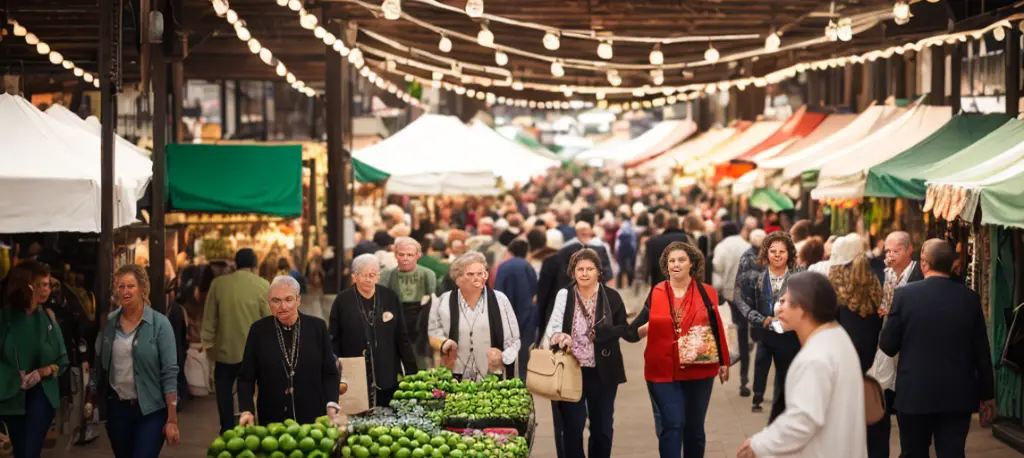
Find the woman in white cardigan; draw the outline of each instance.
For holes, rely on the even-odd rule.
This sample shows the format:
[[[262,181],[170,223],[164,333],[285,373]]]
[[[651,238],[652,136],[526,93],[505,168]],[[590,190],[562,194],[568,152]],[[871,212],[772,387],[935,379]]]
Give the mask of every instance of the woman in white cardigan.
[[[790,277],[787,291],[781,300],[776,315],[785,329],[795,331],[801,343],[801,349],[791,364],[785,383],[786,401],[785,411],[769,426],[746,441],[737,454],[737,458],[795,457],[863,458],[867,456],[865,418],[864,383],[858,355],[846,331],[836,323],[837,297],[826,276],[813,272],[804,272]]]

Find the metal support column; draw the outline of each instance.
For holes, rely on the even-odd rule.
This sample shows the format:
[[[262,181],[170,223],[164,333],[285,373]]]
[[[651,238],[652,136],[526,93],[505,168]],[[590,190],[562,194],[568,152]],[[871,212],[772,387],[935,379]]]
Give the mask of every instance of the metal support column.
[[[111,307],[114,252],[113,235],[114,228],[115,184],[114,131],[116,119],[116,94],[119,89],[121,59],[120,46],[121,20],[122,9],[120,0],[100,0],[100,36],[99,63],[101,124],[101,174],[100,245],[99,249],[96,296],[97,300],[96,321],[97,326],[101,327],[105,325],[105,318]]]
[[[1006,80],[1006,114],[1014,118],[1019,115],[1019,102],[1020,96],[1021,54],[1020,41],[1021,33],[1017,27],[1009,27],[1006,32],[1005,74]]]
[[[897,98],[907,98],[906,70],[905,61],[903,55],[895,54],[888,59],[892,67],[891,76],[893,83],[893,95]]]
[[[864,68],[863,64],[847,64],[850,68],[850,86],[849,97],[845,102],[852,112],[856,113],[860,112],[859,102],[861,93],[863,89],[863,80]]]
[[[930,105],[945,105],[945,49],[941,46],[930,47],[931,51],[931,86],[929,98]]]
[[[962,56],[964,45],[958,42],[950,46],[950,86],[949,103],[954,114],[961,112],[961,93],[962,89],[961,85],[962,69]]]
[[[171,79],[170,79],[173,104],[171,107],[172,120],[171,127],[171,142],[176,143],[182,143],[184,140],[184,125],[182,121],[183,116],[184,98],[184,88],[185,84],[183,62],[184,61],[178,60],[170,63],[170,67]]]
[[[886,76],[886,64],[884,60],[877,60],[871,64],[872,66],[873,75],[872,92],[876,103],[883,104],[888,97],[889,89],[887,84],[889,79]]]
[[[157,311],[162,312],[166,310],[166,298],[163,279],[166,275],[164,258],[166,249],[165,214],[165,201],[166,153],[168,118],[168,72],[163,43],[149,45],[151,50],[153,106],[153,151],[152,155],[153,165],[153,174],[151,184],[151,215],[149,229],[149,247],[150,259],[149,274],[152,285],[160,285],[151,288],[150,299],[152,307]]]
[[[821,77],[818,71],[810,71],[806,73],[807,77],[806,81],[807,89],[807,103],[808,107],[819,107],[822,103],[822,94],[820,81]]]
[[[346,267],[344,240],[345,203],[347,202],[346,156],[343,125],[345,114],[350,112],[350,92],[345,90],[348,81],[344,81],[346,74],[345,70],[348,65],[338,53],[329,48],[325,51],[326,65],[326,123],[328,166],[327,186],[327,244],[334,248],[334,262],[325,285],[326,292],[336,294],[344,288],[344,271]],[[339,37],[345,37],[345,24],[338,22],[330,22],[326,25],[329,31]]]

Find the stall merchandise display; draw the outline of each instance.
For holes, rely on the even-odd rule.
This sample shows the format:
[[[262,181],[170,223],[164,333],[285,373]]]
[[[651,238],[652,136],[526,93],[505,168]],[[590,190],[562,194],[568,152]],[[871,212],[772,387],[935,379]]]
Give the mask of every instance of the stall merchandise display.
[[[403,377],[389,407],[377,407],[361,414],[350,416],[347,424],[335,427],[327,417],[318,418],[315,424],[301,425],[292,420],[263,426],[237,427],[215,439],[208,450],[207,458],[325,458],[329,457],[358,458],[380,457],[414,458],[521,458],[529,456],[535,425],[535,416],[532,398],[520,379],[500,380],[494,375],[478,382],[456,380],[449,369],[439,368]]]

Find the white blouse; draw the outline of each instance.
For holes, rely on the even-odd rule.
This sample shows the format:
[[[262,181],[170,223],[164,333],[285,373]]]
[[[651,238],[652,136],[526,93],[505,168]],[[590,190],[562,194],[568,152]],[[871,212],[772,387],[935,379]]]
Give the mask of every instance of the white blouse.
[[[867,458],[865,409],[863,379],[858,355],[846,331],[840,325],[814,333],[804,344],[792,362],[785,381],[786,410],[771,424],[751,439],[751,447],[758,458],[775,457]]]
[[[460,312],[459,323],[459,338],[457,342],[456,363],[453,373],[462,374],[464,379],[479,380],[486,376],[488,371],[487,353],[491,347],[487,300],[487,293],[483,292],[474,308],[470,308],[460,292],[458,299]],[[497,301],[503,330],[502,363],[508,365],[515,363],[521,344],[518,323],[508,298],[501,291],[494,291]],[[442,340],[449,339],[451,322],[449,300],[451,291],[441,294],[439,299],[432,304],[429,317],[428,336]]]

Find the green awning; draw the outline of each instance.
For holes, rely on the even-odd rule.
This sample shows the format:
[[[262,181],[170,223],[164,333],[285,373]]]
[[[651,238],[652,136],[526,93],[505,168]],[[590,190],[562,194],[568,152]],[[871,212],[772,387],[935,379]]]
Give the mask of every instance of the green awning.
[[[167,146],[166,156],[167,168],[168,206],[170,210],[221,213],[253,213],[284,217],[296,217],[302,214],[302,145],[221,145],[199,144],[172,144]]]
[[[982,223],[987,224],[1020,228],[1024,228],[1024,171],[999,182],[986,185],[982,188],[980,195],[980,204],[982,215]]]
[[[753,191],[749,200],[749,206],[763,210],[772,210],[776,212],[794,209],[794,202],[788,197],[776,190],[771,188],[758,188]]]
[[[358,182],[365,183],[371,183],[375,184],[380,183],[386,180],[390,177],[390,174],[363,162],[353,157],[352,160],[354,177]]]
[[[974,144],[1003,126],[1010,118],[1004,114],[986,114],[984,115],[959,115],[954,117],[942,127],[925,139],[894,157],[868,170],[864,196],[899,198],[924,199],[927,189],[921,176],[922,171]]]

